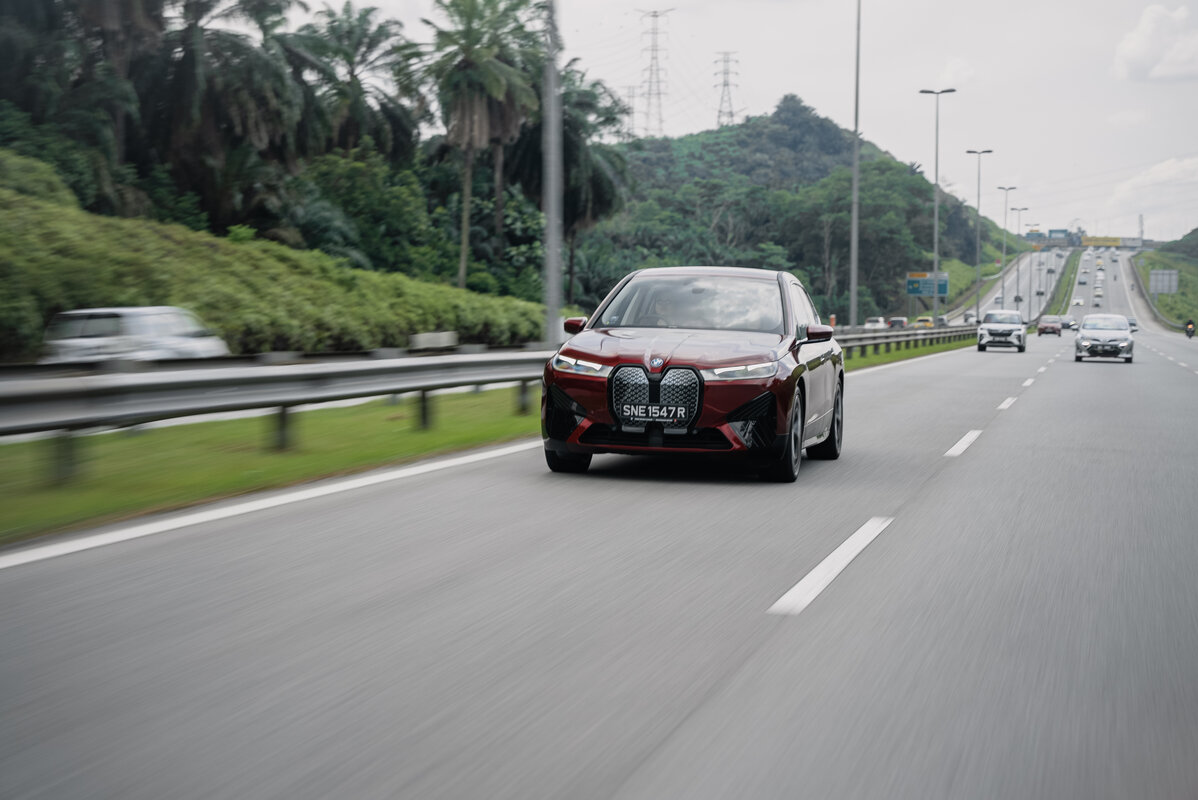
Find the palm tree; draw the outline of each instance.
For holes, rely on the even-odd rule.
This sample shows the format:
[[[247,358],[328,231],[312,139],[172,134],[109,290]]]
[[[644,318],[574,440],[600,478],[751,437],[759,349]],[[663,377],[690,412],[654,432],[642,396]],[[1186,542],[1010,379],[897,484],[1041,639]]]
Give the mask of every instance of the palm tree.
[[[411,88],[412,83],[403,79],[413,55],[412,48],[401,35],[402,23],[391,19],[377,21],[378,9],[372,7],[355,9],[351,1],[347,0],[339,12],[328,5],[317,14],[318,24],[304,26],[300,32],[316,55],[325,58],[328,68],[321,74],[325,84],[324,98],[331,117],[333,145],[347,151],[356,148],[365,136],[370,136],[383,153],[398,158],[410,155],[417,132],[417,118],[386,85],[386,81],[395,80],[403,88]]]
[[[503,173],[502,145],[513,139],[522,126],[527,112],[537,107],[537,97],[520,65],[528,60],[518,47],[531,42],[522,18],[529,7],[528,0],[436,0],[436,7],[449,21],[444,28],[426,19],[422,21],[434,30],[431,59],[425,71],[435,85],[447,130],[447,142],[464,152],[458,286],[465,287],[468,254],[474,156],[476,150],[499,144],[497,173]],[[502,183],[497,186],[501,205]]]
[[[564,68],[562,79],[562,135],[565,176],[562,215],[563,228],[568,247],[567,304],[574,301],[576,236],[622,208],[627,191],[627,164],[620,149],[600,140],[604,136],[617,136],[622,129],[624,118],[631,112],[602,81],[589,81],[573,61]],[[513,148],[512,169],[526,195],[539,204],[542,196],[542,174],[541,123],[539,119],[526,128]]]
[[[303,106],[303,94],[284,61],[246,34],[217,26],[221,21],[251,18],[243,4],[224,0],[186,0],[178,26],[165,33],[158,51],[135,62],[132,72],[142,103],[144,140],[143,157],[170,163],[180,191],[196,191],[217,229],[241,220],[264,186],[276,181],[264,181],[264,171],[278,170],[286,159]],[[248,157],[246,147],[257,156]]]

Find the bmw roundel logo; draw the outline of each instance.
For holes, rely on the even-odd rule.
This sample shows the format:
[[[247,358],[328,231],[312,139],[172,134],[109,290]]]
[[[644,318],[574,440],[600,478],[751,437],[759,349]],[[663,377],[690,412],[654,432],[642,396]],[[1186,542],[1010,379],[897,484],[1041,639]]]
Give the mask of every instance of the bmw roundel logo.
[[[653,357],[650,362],[650,366],[653,368],[660,368],[664,363],[664,359],[660,357]]]

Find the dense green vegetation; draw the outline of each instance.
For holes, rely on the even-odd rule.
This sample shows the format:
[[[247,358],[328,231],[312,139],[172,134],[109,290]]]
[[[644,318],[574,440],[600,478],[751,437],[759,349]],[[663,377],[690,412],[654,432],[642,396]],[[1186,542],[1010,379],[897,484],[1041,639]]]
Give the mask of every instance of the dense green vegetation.
[[[402,275],[350,269],[321,252],[300,252],[269,241],[224,239],[176,225],[105,217],[0,187],[0,359],[11,360],[35,356],[47,315],[58,309],[95,306],[175,304],[189,307],[223,335],[234,352],[355,350],[406,345],[410,333],[432,330],[458,330],[462,341],[502,345],[540,339],[543,325],[542,306],[510,297],[491,297],[446,286],[417,281]],[[38,184],[39,193],[56,194]]]
[[[1198,228],[1182,239],[1158,250],[1146,252],[1135,259],[1135,264],[1142,286],[1149,287],[1151,270],[1178,270],[1178,293],[1156,295],[1154,299],[1158,309],[1165,318],[1175,323],[1181,323],[1188,319],[1198,319],[1198,256],[1185,255],[1198,244]]]

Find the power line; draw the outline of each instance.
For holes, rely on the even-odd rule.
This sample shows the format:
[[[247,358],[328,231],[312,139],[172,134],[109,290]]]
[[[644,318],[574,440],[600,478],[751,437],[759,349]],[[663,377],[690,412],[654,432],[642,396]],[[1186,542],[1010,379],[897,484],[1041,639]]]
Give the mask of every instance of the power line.
[[[720,103],[717,115],[717,127],[734,124],[735,118],[735,111],[733,105],[731,92],[732,86],[739,86],[731,82],[731,75],[739,75],[731,69],[732,65],[739,62],[732,58],[736,53],[732,51],[719,51],[720,60],[714,62],[722,65],[720,71],[714,74],[721,79],[721,92]]]
[[[664,124],[662,106],[662,98],[666,93],[663,87],[663,71],[660,65],[659,52],[662,48],[659,44],[659,19],[675,9],[668,9],[663,11],[640,12],[651,21],[648,33],[651,42],[647,49],[650,55],[649,66],[644,70],[647,74],[645,85],[645,122],[644,131],[647,136],[664,136]]]

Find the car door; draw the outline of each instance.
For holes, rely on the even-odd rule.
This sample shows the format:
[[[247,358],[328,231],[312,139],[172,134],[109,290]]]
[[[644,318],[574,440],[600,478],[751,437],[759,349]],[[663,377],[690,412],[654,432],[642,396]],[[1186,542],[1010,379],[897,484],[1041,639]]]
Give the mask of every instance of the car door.
[[[787,281],[789,299],[794,311],[797,347],[796,359],[807,367],[807,402],[804,439],[823,435],[829,423],[835,380],[835,367],[832,341],[814,342],[807,340],[806,330],[813,324],[819,324],[819,318],[807,294],[797,282]]]

